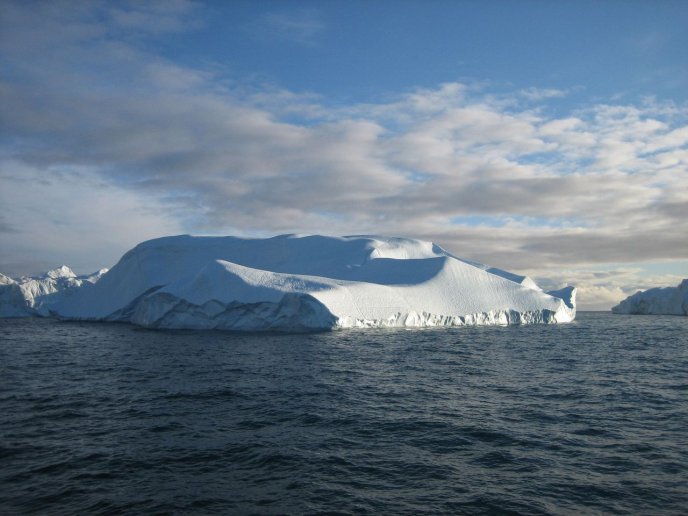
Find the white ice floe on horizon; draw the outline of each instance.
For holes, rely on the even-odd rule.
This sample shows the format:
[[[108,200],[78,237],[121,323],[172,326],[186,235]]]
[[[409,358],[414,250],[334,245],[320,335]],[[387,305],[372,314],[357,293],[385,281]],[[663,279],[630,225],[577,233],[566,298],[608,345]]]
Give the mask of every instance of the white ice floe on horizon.
[[[570,322],[575,316],[575,289],[571,287],[546,294],[529,278],[459,259],[433,243],[410,239],[370,236],[333,237],[284,235],[265,239],[250,239],[231,237],[196,237],[184,235],[151,240],[140,244],[125,254],[117,264],[95,284],[79,289],[50,306],[50,314],[66,319],[126,321],[153,328],[188,328],[197,329],[303,331],[358,327],[410,327],[552,323]]]
[[[618,314],[640,314],[663,315],[688,315],[688,279],[684,279],[678,286],[674,287],[654,288],[643,291],[639,291],[628,297],[612,308],[612,312]]]

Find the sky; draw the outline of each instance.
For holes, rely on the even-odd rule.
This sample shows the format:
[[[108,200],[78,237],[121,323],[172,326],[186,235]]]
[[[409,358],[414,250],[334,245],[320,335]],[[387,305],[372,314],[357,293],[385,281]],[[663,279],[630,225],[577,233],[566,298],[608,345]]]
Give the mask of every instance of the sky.
[[[0,272],[13,276],[36,273],[67,263],[79,274],[114,265],[122,254],[142,240],[173,234],[235,235],[260,238],[285,233],[341,235],[379,234],[432,240],[456,255],[533,277],[544,289],[576,284],[580,310],[605,310],[639,289],[677,284],[688,275],[688,30],[688,2],[663,0],[551,1],[404,1],[268,1],[194,2],[183,0],[136,2],[93,1],[0,1]]]

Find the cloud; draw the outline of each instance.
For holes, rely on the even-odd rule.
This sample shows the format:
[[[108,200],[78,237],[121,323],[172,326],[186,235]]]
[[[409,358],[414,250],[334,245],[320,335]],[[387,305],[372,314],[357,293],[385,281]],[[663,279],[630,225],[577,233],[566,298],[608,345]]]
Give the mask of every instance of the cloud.
[[[40,272],[68,263],[80,272],[89,272],[103,266],[112,266],[122,251],[144,240],[167,234],[184,232],[177,220],[166,217],[167,208],[158,200],[138,192],[118,187],[103,181],[87,169],[35,168],[19,162],[3,161],[0,176],[0,200],[5,218],[12,221],[8,231],[0,230],[0,261],[6,274],[16,275]]]
[[[625,43],[629,46],[630,49],[638,53],[648,55],[654,55],[660,52],[671,42],[672,36],[665,31],[654,30],[639,34],[636,34],[628,38]]]
[[[331,106],[325,98],[270,86],[250,89],[234,88],[210,69],[191,68],[166,60],[138,42],[140,32],[149,37],[188,28],[190,3],[132,5],[125,13],[107,3],[87,4],[68,12],[40,3],[40,12],[10,3],[0,29],[0,47],[7,72],[0,81],[0,166],[3,195],[2,228],[13,228],[21,235],[0,231],[3,266],[26,262],[28,254],[61,257],[90,255],[93,267],[111,264],[128,246],[146,237],[181,231],[265,235],[283,232],[390,233],[434,240],[464,257],[515,270],[531,270],[583,285],[591,306],[607,305],[624,290],[576,272],[608,264],[688,259],[688,107],[650,99],[624,104],[598,103],[554,117],[544,106],[564,94],[557,90],[493,91],[485,86],[451,83],[399,93],[373,103]],[[263,21],[312,39],[323,29],[314,15],[291,19],[270,17]],[[146,16],[159,20],[158,27],[147,27]]]
[[[301,10],[297,12],[275,12],[265,13],[246,27],[253,37],[260,40],[276,41],[285,41],[306,46],[313,46],[327,27],[320,14],[312,10]]]
[[[185,0],[148,0],[146,3],[133,1],[116,4],[101,4],[111,20],[111,27],[124,29],[128,31],[145,32],[156,34],[183,31],[196,26],[190,19],[199,6],[193,2]]]
[[[530,101],[541,101],[546,99],[555,98],[560,98],[566,96],[566,91],[558,89],[548,88],[539,88],[531,87],[521,90],[519,93],[521,96]]]

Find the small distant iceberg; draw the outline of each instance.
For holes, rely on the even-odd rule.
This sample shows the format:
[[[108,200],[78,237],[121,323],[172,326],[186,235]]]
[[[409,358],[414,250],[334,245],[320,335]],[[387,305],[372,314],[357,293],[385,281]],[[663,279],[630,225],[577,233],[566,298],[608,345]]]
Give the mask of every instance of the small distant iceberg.
[[[63,265],[38,276],[24,276],[16,279],[0,274],[0,317],[48,316],[53,308],[67,297],[72,295],[83,286],[95,284],[109,269],[102,269],[92,274],[82,276],[78,276],[67,266]]]
[[[312,331],[348,328],[415,327],[568,323],[576,317],[575,288],[571,286],[545,293],[530,278],[455,257],[436,244],[418,240],[377,236],[356,236],[340,237],[284,235],[265,239],[226,237],[197,237],[182,235],[143,242],[125,254],[110,271],[79,280],[67,267],[43,276],[30,288],[29,279],[18,284],[26,304],[15,311],[74,320],[123,321],[150,328],[173,329],[211,329],[245,331]],[[19,298],[11,278],[7,284],[7,305]]]
[[[663,315],[688,315],[688,279],[684,279],[678,286],[674,287],[654,288],[644,291],[640,291],[628,297],[619,304],[612,308],[612,312],[618,314],[640,314]]]

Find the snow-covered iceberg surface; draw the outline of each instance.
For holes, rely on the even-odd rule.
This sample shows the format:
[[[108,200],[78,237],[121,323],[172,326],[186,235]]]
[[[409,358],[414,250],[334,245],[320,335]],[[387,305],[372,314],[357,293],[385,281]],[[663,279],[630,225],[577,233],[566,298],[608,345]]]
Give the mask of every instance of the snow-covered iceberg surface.
[[[72,295],[83,287],[94,284],[106,273],[108,269],[102,269],[90,275],[78,276],[68,267],[64,265],[38,276],[25,276],[15,280],[0,273],[0,317],[23,317],[35,315],[44,316],[49,315],[50,311],[66,297]]]
[[[117,264],[94,285],[82,289],[51,307],[51,313],[61,318],[119,321],[129,321],[145,327],[202,329],[303,331],[356,327],[404,327],[525,324],[570,322],[575,316],[575,289],[571,286],[556,292],[545,293],[528,278],[459,259],[433,243],[408,239],[366,236],[337,237],[285,235],[266,239],[177,236],[143,242],[125,254]]]
[[[688,315],[688,279],[684,279],[677,287],[655,288],[649,289],[645,291],[640,291],[628,297],[618,305],[612,308],[612,313],[623,314],[642,314],[665,315]]]

